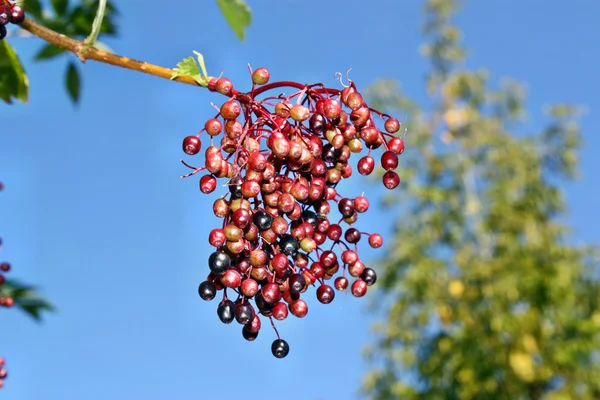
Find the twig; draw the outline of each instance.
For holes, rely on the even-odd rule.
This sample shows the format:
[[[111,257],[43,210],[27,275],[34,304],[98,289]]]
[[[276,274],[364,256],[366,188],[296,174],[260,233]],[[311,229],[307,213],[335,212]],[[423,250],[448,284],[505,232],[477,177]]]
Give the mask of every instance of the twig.
[[[68,37],[50,29],[28,18],[20,24],[23,29],[53,45],[64,49],[77,55],[82,61],[91,60],[123,68],[132,70],[167,79],[171,79],[174,70],[145,62],[140,61],[123,56],[118,55],[105,52],[93,47],[83,51],[83,42]],[[185,76],[179,76],[172,80],[178,82],[201,87],[194,78]]]

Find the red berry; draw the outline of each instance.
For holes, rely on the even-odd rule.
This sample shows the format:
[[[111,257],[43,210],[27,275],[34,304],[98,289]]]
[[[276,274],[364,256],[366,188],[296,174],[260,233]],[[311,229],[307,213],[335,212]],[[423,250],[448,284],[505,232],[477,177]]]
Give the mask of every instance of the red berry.
[[[224,95],[231,95],[231,94],[233,90],[233,85],[231,81],[229,79],[225,78],[219,78],[216,83],[215,86],[216,91]]]
[[[389,118],[385,123],[384,126],[385,130],[389,133],[395,133],[399,131],[401,125],[397,119],[393,118]]]
[[[12,5],[12,10],[10,14],[10,22],[14,24],[20,24],[24,21],[25,17],[25,15],[24,11],[21,7],[17,5]]]
[[[213,118],[208,120],[205,124],[205,129],[207,133],[211,136],[217,136],[222,130],[222,125],[221,121],[215,118]]]
[[[364,280],[359,279],[352,284],[351,289],[353,296],[357,297],[361,297],[365,295],[367,291],[367,284]]]
[[[387,142],[388,148],[391,152],[392,151],[397,154],[402,154],[404,150],[404,142],[401,138],[393,137]]]
[[[307,304],[304,300],[300,299],[291,304],[290,307],[290,312],[295,316],[299,318],[302,318],[307,315],[308,311],[308,306]]]
[[[229,120],[235,120],[241,113],[241,109],[240,104],[233,100],[229,100],[223,104],[220,109],[220,114],[224,119]]]
[[[391,190],[395,188],[399,185],[400,181],[400,178],[398,174],[394,171],[387,171],[383,176],[382,180],[384,185],[386,188]]]
[[[211,175],[204,175],[206,176],[202,176],[199,183],[200,191],[205,194],[208,194],[214,191],[216,187],[217,183],[217,181],[215,177]]]
[[[354,208],[357,212],[362,213],[367,211],[369,207],[369,202],[367,198],[363,196],[359,196],[354,199]]]
[[[368,241],[371,247],[376,248],[378,248],[382,246],[383,244],[383,239],[381,235],[376,233],[370,235]]]
[[[274,305],[272,310],[273,316],[276,320],[283,320],[287,318],[288,314],[288,307],[285,303],[281,302],[279,302]]]
[[[230,288],[236,288],[240,286],[241,282],[241,276],[239,272],[237,270],[233,269],[228,269],[220,278],[224,286]]]
[[[334,285],[336,289],[341,291],[347,289],[349,282],[347,278],[342,276],[338,276],[334,282]]]
[[[386,170],[394,170],[398,165],[398,155],[394,152],[390,150],[389,150],[385,152],[384,152],[381,157],[381,166]]]
[[[371,174],[373,172],[375,164],[373,157],[369,156],[364,156],[364,157],[360,159],[357,165],[357,169],[360,174],[364,176]]]
[[[324,304],[328,304],[332,302],[335,296],[335,293],[332,287],[324,284],[317,289],[317,297],[318,301]]]
[[[184,152],[189,155],[194,155],[198,153],[200,151],[201,147],[201,142],[199,138],[195,136],[187,136],[183,141],[182,147]]]

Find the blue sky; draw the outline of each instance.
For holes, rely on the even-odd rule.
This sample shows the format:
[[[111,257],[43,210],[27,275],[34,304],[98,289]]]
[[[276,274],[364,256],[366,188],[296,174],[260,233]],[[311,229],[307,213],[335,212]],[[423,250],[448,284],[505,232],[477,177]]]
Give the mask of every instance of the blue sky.
[[[8,400],[151,399],[246,398],[308,400],[353,398],[367,367],[360,350],[373,339],[369,329],[375,318],[366,308],[373,295],[361,300],[340,295],[328,307],[311,301],[306,319],[290,318],[277,326],[291,346],[290,356],[278,361],[269,352],[274,333],[266,326],[254,343],[243,341],[239,325],[224,326],[216,319],[216,302],[201,302],[195,291],[207,272],[208,232],[221,223],[210,212],[213,197],[199,194],[196,178],[179,180],[185,169],[179,163],[182,137],[195,133],[214,112],[209,102],[221,103],[222,98],[207,91],[92,62],[83,65],[83,104],[74,109],[63,90],[62,75],[68,57],[47,64],[29,62],[41,43],[34,38],[12,40],[31,76],[31,104],[0,107],[0,179],[7,187],[0,197],[0,220],[4,249],[0,257],[15,266],[9,276],[37,284],[59,310],[39,326],[18,312],[2,312],[0,354],[6,357],[10,375],[1,398]],[[353,67],[352,77],[361,89],[383,76],[399,79],[407,94],[418,100],[425,100],[423,79],[427,64],[419,57],[421,1],[390,0],[286,1],[250,1],[255,15],[245,43],[239,43],[212,2],[181,1],[175,6],[156,1],[121,2],[120,37],[106,42],[120,54],[170,67],[196,50],[204,53],[210,73],[217,76],[221,68],[241,88],[248,87],[247,65],[269,67],[273,79],[335,85],[333,73]],[[543,125],[542,108],[551,102],[566,101],[586,104],[589,110],[583,121],[582,179],[564,187],[570,211],[568,218],[576,242],[600,242],[600,232],[590,217],[597,213],[600,183],[599,132],[600,89],[597,17],[600,3],[584,0],[565,2],[502,0],[470,1],[457,18],[471,51],[468,66],[489,68],[496,79],[508,76],[527,83],[530,115],[523,128],[534,132]],[[389,222],[376,209],[361,228],[388,232]],[[348,189],[351,196],[364,189],[376,196],[377,189],[365,185]],[[383,249],[364,253],[367,258],[377,257]]]

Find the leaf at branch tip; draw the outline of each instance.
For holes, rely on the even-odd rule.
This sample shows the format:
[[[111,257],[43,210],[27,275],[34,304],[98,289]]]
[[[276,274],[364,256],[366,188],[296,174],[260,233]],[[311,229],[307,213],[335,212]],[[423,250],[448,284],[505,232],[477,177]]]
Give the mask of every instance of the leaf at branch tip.
[[[16,53],[6,40],[0,41],[0,98],[7,103],[12,103],[12,97],[25,103],[28,103],[28,95],[29,81],[24,69]]]
[[[68,92],[73,103],[77,104],[79,100],[80,96],[80,80],[79,73],[74,63],[72,61],[67,67],[65,83]]]
[[[216,0],[225,18],[236,35],[241,41],[245,41],[245,28],[250,26],[252,18],[251,10],[244,0]]]
[[[177,68],[174,68],[171,78],[173,80],[180,76],[186,76],[191,77],[196,80],[200,86],[207,87],[210,79],[207,73],[205,65],[203,55],[195,51],[194,52],[198,57],[198,62],[191,56],[187,57],[177,64]]]

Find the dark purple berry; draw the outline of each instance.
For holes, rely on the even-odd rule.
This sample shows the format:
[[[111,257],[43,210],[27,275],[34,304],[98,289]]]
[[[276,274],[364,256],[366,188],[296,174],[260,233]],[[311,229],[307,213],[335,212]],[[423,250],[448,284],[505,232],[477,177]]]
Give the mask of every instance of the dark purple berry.
[[[199,295],[203,300],[208,301],[213,300],[216,295],[216,287],[213,282],[207,281],[203,281],[199,286],[198,291]]]
[[[273,221],[273,217],[269,214],[263,210],[259,210],[254,213],[253,218],[253,222],[258,228],[260,232],[270,229]]]
[[[235,307],[234,303],[230,300],[225,300],[218,306],[217,311],[218,316],[222,323],[229,324],[233,321],[235,313]]]
[[[282,339],[278,339],[273,342],[271,347],[272,353],[276,358],[283,358],[287,356],[289,352],[289,346],[287,342]]]
[[[366,286],[371,286],[375,283],[377,279],[377,275],[375,271],[373,269],[369,268],[365,268],[362,273],[361,275],[361,279],[368,285]]]
[[[235,306],[235,318],[238,323],[245,325],[249,323],[252,319],[254,315],[254,312],[250,304],[246,303],[242,303]]]
[[[298,250],[299,248],[299,244],[297,240],[293,236],[289,235],[283,235],[280,239],[279,241],[280,251],[284,254],[291,256],[295,254]]]
[[[221,275],[230,268],[231,264],[231,260],[227,254],[223,252],[217,251],[211,254],[209,258],[208,264],[211,271],[216,275]]]

